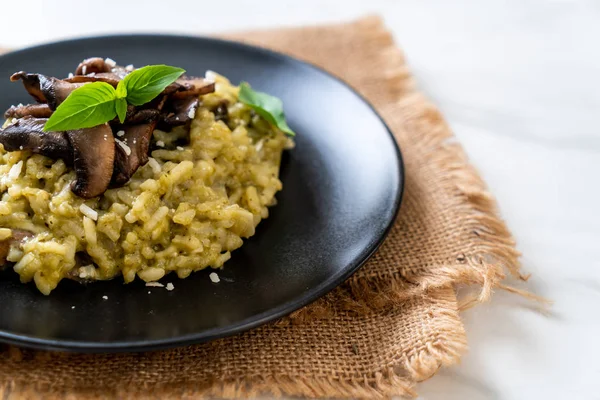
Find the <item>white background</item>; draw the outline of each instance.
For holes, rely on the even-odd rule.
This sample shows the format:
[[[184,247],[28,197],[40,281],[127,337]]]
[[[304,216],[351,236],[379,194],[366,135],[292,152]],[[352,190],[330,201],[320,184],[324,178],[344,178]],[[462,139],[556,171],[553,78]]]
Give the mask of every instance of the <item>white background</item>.
[[[556,301],[550,315],[540,315],[526,302],[498,292],[491,303],[464,313],[470,349],[460,365],[443,371],[418,388],[423,399],[600,399],[600,215],[598,211],[600,192],[600,1],[469,1],[399,0],[291,1],[227,1],[103,0],[99,2],[30,0],[5,7],[0,33],[0,47],[22,46],[73,36],[120,32],[211,33],[228,30],[349,20],[370,12],[382,15],[406,55],[421,87],[440,108],[498,200],[503,214],[518,241],[526,271],[534,274],[529,288]]]

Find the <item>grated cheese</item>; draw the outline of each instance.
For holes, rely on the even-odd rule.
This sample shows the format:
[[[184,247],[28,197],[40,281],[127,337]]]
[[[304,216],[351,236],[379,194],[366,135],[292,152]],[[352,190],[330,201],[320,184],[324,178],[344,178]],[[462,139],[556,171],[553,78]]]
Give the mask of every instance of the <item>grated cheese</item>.
[[[105,64],[109,65],[112,69],[113,68],[116,66],[116,62],[112,59],[110,58],[106,58],[105,60]]]
[[[217,273],[213,272],[212,271],[209,275],[210,280],[214,283],[219,283],[220,281],[220,279]]]
[[[115,138],[115,141],[118,143],[128,156],[131,154],[131,148],[126,144],[122,141],[118,139]]]
[[[164,147],[165,145],[163,141],[161,140],[160,140],[156,142],[156,145],[159,147]]]
[[[210,82],[208,83],[213,83],[215,82],[218,74],[211,70],[207,70],[205,73],[205,79]]]

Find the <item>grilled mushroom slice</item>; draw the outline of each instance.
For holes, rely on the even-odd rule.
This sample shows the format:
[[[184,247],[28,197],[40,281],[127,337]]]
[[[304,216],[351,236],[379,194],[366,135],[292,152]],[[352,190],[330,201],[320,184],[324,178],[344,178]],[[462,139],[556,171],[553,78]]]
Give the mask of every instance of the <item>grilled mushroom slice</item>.
[[[53,112],[47,104],[33,104],[23,105],[21,104],[17,106],[12,106],[5,112],[4,117],[7,118],[20,118],[24,117],[29,116],[37,118],[49,118]]]
[[[37,118],[25,117],[6,127],[0,130],[0,142],[7,151],[29,150],[35,153],[44,155],[53,159],[62,159],[68,164],[72,164],[73,160],[73,154],[71,146],[64,132],[44,132],[43,128],[47,120],[43,118]]]
[[[154,108],[143,108],[141,109],[132,105],[128,105],[127,111],[125,119],[125,124],[139,124],[144,123],[151,122],[157,119],[160,115],[160,111]],[[111,121],[113,126],[118,126],[120,125],[118,117],[114,117],[116,118]]]
[[[116,139],[120,141],[115,148],[115,154],[114,171],[112,181],[114,186],[121,186],[126,183],[137,170],[141,166],[147,163],[149,147],[152,134],[156,126],[156,120],[148,123],[132,125],[127,125],[122,128],[125,132],[123,136]]]
[[[86,83],[70,83],[53,77],[49,77],[39,74],[31,74],[21,71],[12,75],[10,79],[12,82],[22,80],[25,88],[32,97],[39,103],[47,103],[50,109],[54,110],[58,105],[64,101],[71,92],[85,84]]]
[[[11,237],[0,241],[0,268],[4,267],[8,263],[7,258],[11,245],[16,244],[16,243],[21,244],[25,240],[34,236],[32,232],[25,230],[15,229],[11,229],[12,233]]]
[[[162,114],[161,125],[165,125],[169,127],[179,126],[188,124],[194,117],[199,104],[199,100],[197,96],[193,96],[181,99],[175,99],[171,100],[166,103]]]
[[[116,145],[113,181],[113,187],[121,186],[127,182],[140,166],[146,164],[148,160],[149,147],[153,132],[157,125],[159,114],[164,107],[167,100],[167,96],[159,96],[144,107],[148,106],[149,108],[137,109],[138,119],[147,118],[146,122],[138,124],[130,124],[122,126],[117,129],[117,138],[121,143]],[[127,124],[136,118],[133,114]],[[122,136],[118,134],[119,130],[123,130],[124,134]]]
[[[76,179],[72,184],[71,189],[77,195],[84,198],[91,198],[100,195],[105,192],[109,185],[113,174],[113,165],[115,157],[115,143],[112,131],[108,124],[103,124],[95,127],[71,131],[67,131],[67,137],[73,149],[74,162],[74,168],[76,172]]]
[[[215,82],[203,78],[182,76],[174,83],[180,85],[181,85],[181,89],[178,90],[170,96],[174,99],[180,99],[190,97],[197,97],[200,95],[211,93],[215,91]]]
[[[117,86],[120,80],[122,80],[122,76],[119,75],[112,72],[104,72],[102,73],[93,73],[89,75],[75,75],[71,77],[63,79],[66,82],[75,83],[100,82],[105,82],[115,87]]]
[[[112,67],[106,63],[105,59],[98,57],[92,57],[84,60],[79,64],[75,72],[75,75],[86,75],[92,73],[99,73],[110,72]]]

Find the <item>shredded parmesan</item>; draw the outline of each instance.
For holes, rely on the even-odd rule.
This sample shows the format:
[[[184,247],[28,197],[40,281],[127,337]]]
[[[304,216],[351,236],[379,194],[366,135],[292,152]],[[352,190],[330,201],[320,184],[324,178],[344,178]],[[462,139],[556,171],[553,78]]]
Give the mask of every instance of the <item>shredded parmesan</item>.
[[[161,140],[160,140],[156,142],[156,145],[159,147],[164,147],[165,145],[163,141]]]
[[[158,282],[148,282],[144,285],[148,287],[164,287],[164,285],[162,283]]]
[[[170,291],[174,290],[174,286],[173,284],[169,282],[170,283],[167,283],[166,288],[169,292]]]
[[[220,281],[220,279],[217,273],[213,272],[212,271],[209,275],[210,280],[214,283],[219,283]]]
[[[85,75],[86,75],[87,70],[87,66],[85,64],[82,68],[82,74]]]
[[[205,79],[210,82],[208,83],[213,83],[216,81],[217,75],[214,71],[210,70],[207,70],[205,73]]]
[[[134,66],[131,64],[130,64],[126,66],[125,69],[130,72],[134,70]]]
[[[74,76],[74,75],[71,71],[68,75],[68,78],[73,78]]]
[[[105,60],[105,64],[106,64],[112,68],[114,68],[116,66],[116,62],[112,59],[110,58],[106,58]]]
[[[81,204],[79,208],[82,214],[95,221],[97,221],[98,217],[98,212],[85,204]]]
[[[115,138],[115,141],[118,143],[128,156],[131,154],[131,148],[126,144],[122,141],[118,139]]]
[[[108,296],[105,295],[101,297],[104,299],[105,300],[109,299],[108,298]]]
[[[117,132],[117,136],[120,137],[124,136],[125,134],[124,130],[120,130]]]
[[[195,117],[196,110],[197,109],[193,108],[189,110],[188,115],[189,118],[192,119]]]
[[[181,146],[178,146],[175,148],[179,151],[183,151],[185,149]]]

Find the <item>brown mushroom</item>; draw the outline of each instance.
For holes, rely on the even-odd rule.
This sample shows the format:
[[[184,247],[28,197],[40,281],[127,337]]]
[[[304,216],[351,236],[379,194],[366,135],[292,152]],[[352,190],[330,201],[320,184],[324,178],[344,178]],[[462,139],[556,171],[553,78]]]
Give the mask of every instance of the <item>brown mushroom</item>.
[[[111,66],[106,63],[105,59],[98,57],[91,57],[93,58],[88,58],[82,61],[78,66],[75,72],[75,75],[86,75],[92,73],[102,73],[111,71]]]
[[[211,93],[215,91],[215,82],[203,78],[182,76],[174,83],[182,86],[175,92],[170,96],[174,99],[179,99],[189,97],[197,97],[200,95]]]
[[[76,83],[99,82],[105,82],[115,87],[117,86],[122,77],[112,72],[106,72],[102,73],[94,73],[87,75],[75,75],[71,77],[63,79],[65,82]]]
[[[24,241],[34,236],[32,232],[26,230],[16,229],[11,229],[11,237],[0,241],[0,267],[4,267],[8,263],[7,258],[9,252],[12,245],[16,244],[20,245]]]
[[[108,124],[103,124],[95,127],[71,131],[67,131],[67,137],[73,149],[73,161],[76,174],[76,179],[72,184],[71,189],[77,195],[84,198],[91,198],[100,195],[105,192],[109,185],[113,174],[113,165],[115,157],[115,142],[111,129]]]
[[[47,103],[51,110],[55,110],[58,105],[64,101],[71,92],[85,84],[86,83],[74,83],[63,81],[53,77],[49,77],[39,74],[31,74],[21,71],[14,74],[10,77],[11,82],[22,80],[25,88],[32,97],[39,103]]]
[[[21,104],[17,106],[12,106],[5,112],[4,117],[7,118],[20,118],[28,116],[36,118],[49,118],[53,112],[47,104],[33,104],[23,105]]]
[[[125,133],[122,137],[117,138],[123,145],[118,144],[115,148],[115,158],[113,178],[113,184],[117,186],[121,186],[127,182],[140,166],[146,164],[148,160],[149,147],[152,134],[156,126],[156,121],[147,123],[134,125],[127,125],[122,127]]]
[[[164,108],[168,96],[164,96],[153,100],[149,105],[155,108],[137,110],[139,115],[149,119],[145,123],[130,125],[125,125],[117,129],[117,140],[121,140],[124,146],[120,145],[115,150],[115,158],[113,178],[113,186],[121,186],[127,182],[140,166],[146,164],[148,160],[149,147],[153,132],[156,127],[160,111]],[[122,135],[118,134],[120,130],[124,131]]]
[[[63,159],[69,166],[73,161],[73,154],[71,146],[64,132],[44,132],[43,127],[48,119],[25,117],[6,127],[0,130],[0,141],[6,151],[12,151],[27,150],[55,159]]]
[[[167,102],[165,105],[161,120],[161,128],[163,125],[168,127],[179,126],[188,124],[193,118],[199,105],[199,100],[197,96],[192,96],[187,98],[177,99],[173,99]]]

